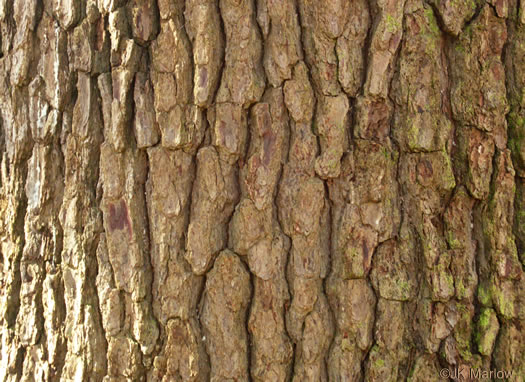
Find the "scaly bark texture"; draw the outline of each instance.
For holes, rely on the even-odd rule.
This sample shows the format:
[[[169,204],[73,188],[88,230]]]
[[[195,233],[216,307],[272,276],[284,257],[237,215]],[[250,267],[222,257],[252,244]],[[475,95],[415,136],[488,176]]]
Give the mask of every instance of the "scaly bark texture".
[[[511,381],[525,381],[525,0],[0,0],[0,381],[193,381],[439,381],[441,368],[513,370]]]

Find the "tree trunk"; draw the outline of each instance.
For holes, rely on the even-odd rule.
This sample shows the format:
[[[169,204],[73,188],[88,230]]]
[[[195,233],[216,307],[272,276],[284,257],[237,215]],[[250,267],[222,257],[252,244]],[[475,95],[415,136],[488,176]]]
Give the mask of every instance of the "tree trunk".
[[[438,381],[443,376],[493,370],[513,372],[510,381],[525,381],[525,0],[0,0],[0,288],[0,381]]]

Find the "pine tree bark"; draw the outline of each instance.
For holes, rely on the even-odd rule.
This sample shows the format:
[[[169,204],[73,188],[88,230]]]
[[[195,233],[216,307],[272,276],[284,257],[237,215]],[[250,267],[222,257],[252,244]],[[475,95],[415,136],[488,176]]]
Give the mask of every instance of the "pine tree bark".
[[[0,381],[439,381],[441,369],[513,371],[511,382],[525,380],[525,0],[517,0],[27,0],[0,0]]]

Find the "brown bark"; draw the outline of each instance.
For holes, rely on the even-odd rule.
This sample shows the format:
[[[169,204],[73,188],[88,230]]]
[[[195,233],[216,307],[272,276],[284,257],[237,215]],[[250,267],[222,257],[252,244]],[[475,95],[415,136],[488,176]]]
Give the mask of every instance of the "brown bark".
[[[28,0],[0,0],[0,353],[0,381],[438,381],[442,369],[512,370],[512,381],[525,381],[525,0]]]

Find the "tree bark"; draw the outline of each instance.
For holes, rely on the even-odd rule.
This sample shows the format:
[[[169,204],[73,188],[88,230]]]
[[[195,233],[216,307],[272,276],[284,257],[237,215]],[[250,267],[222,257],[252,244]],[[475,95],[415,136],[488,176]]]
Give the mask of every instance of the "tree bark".
[[[442,368],[467,376],[468,370],[509,370],[511,381],[525,381],[525,0],[0,0],[0,336],[0,381],[439,381]]]

